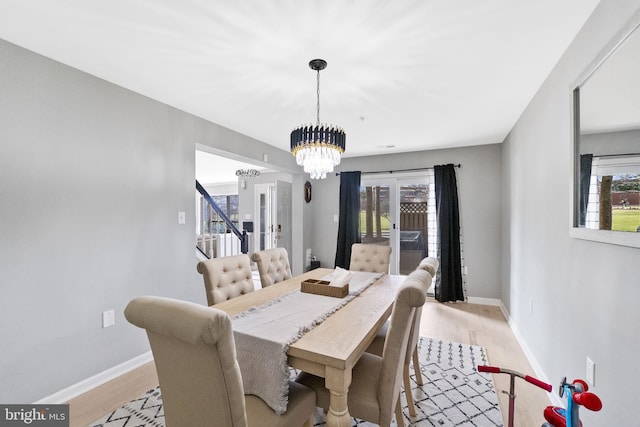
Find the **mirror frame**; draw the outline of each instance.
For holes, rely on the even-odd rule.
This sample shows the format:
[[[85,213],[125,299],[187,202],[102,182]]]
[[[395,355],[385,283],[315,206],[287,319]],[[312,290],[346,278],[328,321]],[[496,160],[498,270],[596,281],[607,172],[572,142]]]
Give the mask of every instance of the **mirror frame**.
[[[570,236],[574,238],[624,246],[640,248],[640,233],[589,229],[575,226],[578,222],[579,166],[580,150],[580,89],[597,69],[636,31],[640,34],[640,9],[594,59],[572,86],[572,114],[571,118],[573,135],[572,142],[571,178],[572,186],[570,225]]]

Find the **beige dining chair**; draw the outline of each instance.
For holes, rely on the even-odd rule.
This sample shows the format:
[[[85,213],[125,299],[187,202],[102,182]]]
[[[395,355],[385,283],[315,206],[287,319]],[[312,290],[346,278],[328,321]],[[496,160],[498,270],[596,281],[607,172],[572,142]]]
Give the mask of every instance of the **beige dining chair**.
[[[408,409],[411,416],[416,416],[415,403],[412,392],[410,377],[410,363],[413,362],[416,383],[421,386],[424,385],[419,362],[417,343],[419,339],[419,330],[423,305],[416,308],[413,319],[411,324],[410,335],[404,361],[403,374],[403,380]],[[419,268],[414,271],[411,275],[418,277],[425,282],[425,295],[432,282],[433,276],[430,271],[437,271],[439,263],[437,259],[433,258],[425,258],[421,263]],[[378,331],[373,341],[366,351],[369,353],[380,355],[382,354],[389,325],[387,321]]]
[[[313,425],[316,397],[312,390],[292,381],[290,383],[287,411],[279,416],[258,397],[244,394],[240,369],[237,361],[231,321],[227,314],[219,310],[193,303],[166,298],[146,296],[133,299],[126,307],[125,316],[130,323],[146,330],[151,347],[159,380],[165,418],[166,427],[203,426],[269,426],[278,427],[301,426],[309,427]]]
[[[260,277],[261,285],[263,288],[293,277],[292,276],[287,250],[284,248],[273,248],[253,253],[251,256],[251,260],[256,262]]]
[[[379,273],[388,273],[390,261],[391,247],[385,245],[356,243],[352,245],[349,270],[354,271],[361,271]]]
[[[348,389],[347,404],[351,416],[387,427],[391,424],[395,408],[397,426],[404,426],[400,397],[403,362],[407,348],[411,323],[416,308],[424,304],[426,296],[426,282],[423,276],[427,272],[421,271],[417,274],[413,273],[406,278],[396,295],[386,339],[381,356],[368,353],[364,353],[353,368],[351,384]],[[324,378],[303,372],[297,376],[296,381],[316,391],[317,397],[317,405],[326,411],[329,407],[330,397]]]
[[[422,260],[419,264],[417,268],[425,270],[433,277],[431,278],[435,278],[437,271],[439,267],[439,262],[437,258],[431,257],[427,257]]]
[[[251,292],[255,290],[250,263],[249,255],[243,254],[239,255],[217,258],[201,261],[197,265],[197,271],[203,276],[207,300],[209,306]]]

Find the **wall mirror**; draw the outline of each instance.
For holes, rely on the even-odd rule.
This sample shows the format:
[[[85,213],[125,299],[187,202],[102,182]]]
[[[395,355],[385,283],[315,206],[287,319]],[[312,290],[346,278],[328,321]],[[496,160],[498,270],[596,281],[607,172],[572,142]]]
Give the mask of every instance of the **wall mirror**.
[[[574,89],[574,184],[572,236],[609,243],[640,247],[640,28],[640,14],[636,14],[634,18],[595,60],[585,72]]]

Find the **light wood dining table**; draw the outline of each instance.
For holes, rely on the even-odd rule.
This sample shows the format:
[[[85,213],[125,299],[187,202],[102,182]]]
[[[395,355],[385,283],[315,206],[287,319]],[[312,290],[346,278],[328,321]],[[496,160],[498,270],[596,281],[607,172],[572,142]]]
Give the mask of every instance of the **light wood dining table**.
[[[327,416],[327,426],[333,426],[347,427],[351,425],[351,418],[348,410],[347,397],[352,378],[352,369],[372,341],[377,331],[390,315],[397,291],[406,276],[384,275],[363,292],[291,345],[287,353],[289,366],[325,378],[325,386],[330,392],[330,406]],[[232,316],[247,310],[252,307],[259,306],[290,292],[300,288],[302,281],[308,279],[321,279],[334,270],[319,268],[284,281],[226,301],[212,306]]]

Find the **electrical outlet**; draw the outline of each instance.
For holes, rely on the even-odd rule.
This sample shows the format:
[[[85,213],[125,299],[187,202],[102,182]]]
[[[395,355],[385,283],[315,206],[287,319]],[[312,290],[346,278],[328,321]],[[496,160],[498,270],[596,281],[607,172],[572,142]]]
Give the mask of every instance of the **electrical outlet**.
[[[115,313],[113,309],[112,309],[102,313],[102,324],[103,328],[106,328],[114,325],[115,323]]]
[[[593,362],[588,356],[586,359],[586,380],[591,386],[595,386],[595,362]]]

